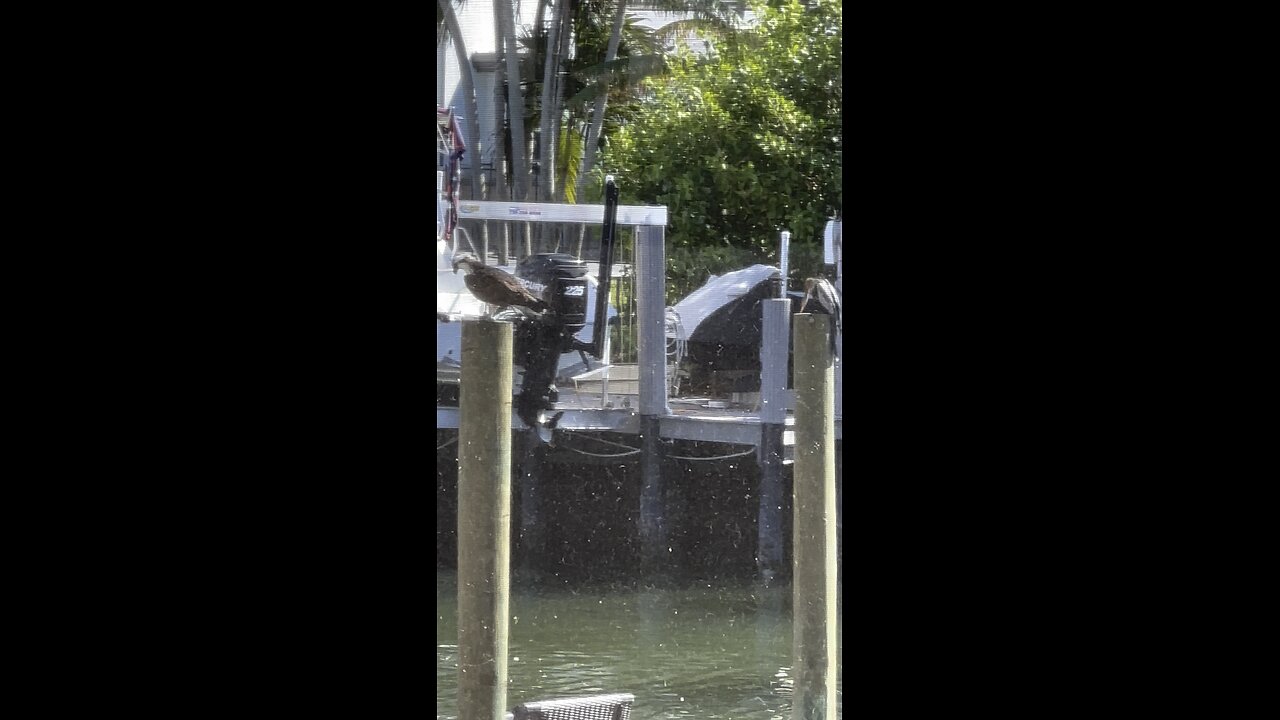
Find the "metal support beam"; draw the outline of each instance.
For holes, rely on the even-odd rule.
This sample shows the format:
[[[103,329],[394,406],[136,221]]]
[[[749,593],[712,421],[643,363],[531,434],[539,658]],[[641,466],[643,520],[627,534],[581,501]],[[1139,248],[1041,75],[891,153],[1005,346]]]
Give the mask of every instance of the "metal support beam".
[[[660,420],[670,413],[667,401],[665,318],[665,264],[664,231],[663,227],[641,227],[636,232],[635,245],[638,360],[639,405],[641,442],[641,491],[639,521],[641,568],[649,578],[659,580],[665,575],[670,562],[664,480],[662,473],[662,449],[660,441]]]
[[[665,263],[664,228],[642,227],[636,231],[635,250],[639,399],[639,412],[641,416],[662,416],[670,413],[667,401],[665,318]]]
[[[785,574],[785,561],[782,508],[784,493],[783,470],[784,464],[783,425],[768,423],[761,425],[761,439],[759,449],[761,472],[758,496],[757,579],[765,587],[771,587],[780,582]]]
[[[519,461],[520,522],[519,541],[519,567],[521,580],[536,581],[542,576],[545,547],[544,519],[541,510],[541,499],[544,492],[542,472],[546,448],[533,430],[526,430],[518,433],[521,449]]]
[[[589,431],[619,432],[631,434],[637,433],[639,428],[637,412],[629,409],[594,409],[566,409],[558,425],[559,429]],[[436,427],[442,429],[459,427],[460,417],[459,409],[454,407],[436,406]],[[514,429],[523,430],[529,427],[514,414],[509,425]]]
[[[532,223],[583,223],[598,224],[604,216],[605,205],[496,201],[459,201],[458,218],[462,219],[525,221]],[[640,206],[618,205],[616,224],[623,225],[650,226],[662,228],[667,224],[668,213],[666,206]]]
[[[787,378],[790,299],[775,298],[764,300],[762,306],[762,329],[760,353],[761,367],[761,431],[760,450],[761,476],[759,489],[757,558],[758,579],[767,587],[776,581],[785,569],[782,515],[784,446],[783,441],[787,411]]]
[[[761,368],[761,400],[760,419],[761,423],[784,424],[787,414],[788,357],[790,328],[790,300],[783,298],[770,298],[762,301],[762,327],[760,352]]]
[[[641,417],[640,469],[641,481],[639,528],[641,570],[646,579],[653,584],[661,584],[670,574],[671,554],[670,550],[666,501],[666,490],[662,473],[662,451],[659,435],[659,420],[655,417]]]

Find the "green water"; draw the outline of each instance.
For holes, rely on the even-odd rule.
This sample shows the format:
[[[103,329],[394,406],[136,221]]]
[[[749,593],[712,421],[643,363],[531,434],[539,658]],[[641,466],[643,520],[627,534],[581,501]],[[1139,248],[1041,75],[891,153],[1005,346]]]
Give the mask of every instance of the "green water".
[[[790,719],[792,635],[789,586],[763,592],[749,584],[703,584],[687,590],[557,590],[534,592],[513,587],[510,605],[508,710],[523,702],[614,692],[628,692],[637,696],[631,717],[635,720],[691,717],[741,720]],[[456,574],[437,572],[437,717],[457,718],[457,601]]]

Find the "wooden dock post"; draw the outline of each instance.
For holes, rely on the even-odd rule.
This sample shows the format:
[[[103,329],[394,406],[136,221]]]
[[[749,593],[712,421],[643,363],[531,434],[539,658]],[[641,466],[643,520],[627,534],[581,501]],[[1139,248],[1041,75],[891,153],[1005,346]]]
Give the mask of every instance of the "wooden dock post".
[[[640,463],[641,487],[639,515],[640,563],[643,574],[652,580],[660,580],[669,573],[671,561],[664,486],[662,472],[663,454],[659,437],[660,417],[670,413],[667,400],[665,317],[665,252],[663,227],[641,226],[636,229],[635,247],[638,350],[640,437],[641,446]]]
[[[829,344],[830,316],[805,313],[794,316],[794,364],[796,399],[795,416],[793,590],[794,659],[793,720],[834,720],[836,716],[837,607],[836,522],[834,400],[834,366]]]
[[[760,352],[761,368],[761,437],[760,452],[761,476],[758,495],[757,579],[766,587],[772,584],[783,574],[785,558],[782,531],[783,465],[784,453],[783,438],[787,413],[786,402],[790,309],[791,301],[784,298],[765,299],[762,304],[762,331]]]
[[[506,711],[507,687],[510,550],[512,369],[512,325],[504,322],[463,321],[461,332],[461,353],[458,503],[458,644],[459,664],[458,703],[459,717],[480,720],[503,720]]]

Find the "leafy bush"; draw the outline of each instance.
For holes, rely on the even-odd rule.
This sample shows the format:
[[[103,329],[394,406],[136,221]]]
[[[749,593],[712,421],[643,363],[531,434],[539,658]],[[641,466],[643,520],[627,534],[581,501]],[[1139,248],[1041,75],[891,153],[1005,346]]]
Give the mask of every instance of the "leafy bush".
[[[652,93],[636,105],[603,154],[603,171],[617,175],[623,203],[667,205],[669,212],[670,298],[700,285],[707,275],[757,262],[776,262],[779,230],[792,231],[795,270],[811,274],[816,264],[805,259],[820,239],[825,221],[842,210],[841,7],[835,0],[811,0],[806,7],[793,0],[779,0],[758,8],[759,26],[741,38],[740,51],[699,59],[686,55],[671,63],[671,74],[654,84]]]

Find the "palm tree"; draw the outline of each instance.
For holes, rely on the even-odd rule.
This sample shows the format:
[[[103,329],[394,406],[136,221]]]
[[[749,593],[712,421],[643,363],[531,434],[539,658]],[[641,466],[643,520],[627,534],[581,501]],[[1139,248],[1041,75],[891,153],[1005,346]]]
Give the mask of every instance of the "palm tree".
[[[600,87],[592,108],[590,125],[587,132],[581,165],[578,171],[575,193],[575,197],[581,197],[595,159],[600,134],[603,124],[608,95],[607,86],[608,81],[606,76],[604,87]],[[621,38],[627,4],[627,0],[618,0],[604,61],[606,64],[615,62]]]
[[[490,199],[497,200],[507,200],[510,192],[507,183],[506,141],[503,136],[506,113],[505,83],[506,79],[504,50],[501,33],[497,33],[494,97],[495,138],[493,149],[493,164],[496,179],[493,186]],[[500,238],[497,254],[498,265],[505,265],[510,251],[510,242],[509,223],[500,220],[497,224]],[[501,23],[495,13],[495,31]]]
[[[663,73],[665,65],[660,55],[634,55],[623,61],[618,60],[618,52],[623,33],[628,0],[617,0],[607,50],[603,63],[591,69],[600,72],[600,78],[590,90],[594,97],[594,105],[590,116],[591,123],[586,133],[585,146],[577,176],[576,196],[581,196],[594,165],[605,117],[605,113],[612,83],[619,82],[633,85],[643,78]],[[734,6],[719,0],[648,0],[645,5],[655,9],[688,13],[690,17],[667,24],[655,33],[655,39],[669,41],[693,31],[728,40],[731,47],[737,37]]]
[[[559,108],[555,100],[555,88],[559,85],[558,73],[562,58],[560,47],[561,41],[561,30],[565,25],[571,0],[556,0],[553,17],[550,25],[545,56],[542,88],[540,132],[540,177],[539,199],[546,197],[554,198],[555,176],[554,170],[555,122],[559,117]]]
[[[498,26],[496,35],[505,57],[507,88],[507,100],[506,107],[510,136],[511,183],[513,199],[520,201],[527,200],[526,142],[524,128],[524,102],[521,92],[521,77],[514,17],[514,0],[494,0],[495,16]],[[528,223],[524,223],[526,231],[526,253],[530,252],[527,230]]]
[[[716,0],[640,0],[648,8],[689,13],[689,18],[668,24],[637,45],[649,52],[631,53],[625,58],[619,58],[620,45],[627,27],[626,14],[629,7],[628,0],[617,0],[613,13],[608,43],[603,62],[580,71],[584,75],[594,76],[594,80],[568,103],[572,107],[576,101],[590,101],[592,105],[575,179],[574,198],[581,198],[589,183],[595,179],[592,173],[603,130],[608,100],[615,88],[637,87],[644,78],[665,73],[666,59],[654,41],[669,41],[692,31],[700,31],[713,37],[728,39],[731,48],[735,40],[736,21],[734,7]],[[578,232],[577,251],[580,256],[585,233],[585,227]]]

